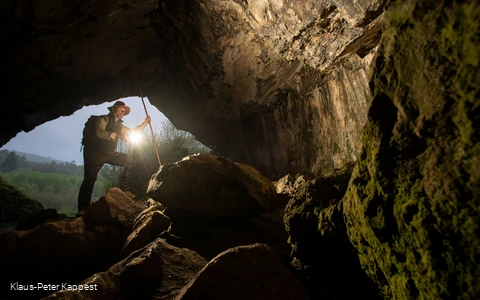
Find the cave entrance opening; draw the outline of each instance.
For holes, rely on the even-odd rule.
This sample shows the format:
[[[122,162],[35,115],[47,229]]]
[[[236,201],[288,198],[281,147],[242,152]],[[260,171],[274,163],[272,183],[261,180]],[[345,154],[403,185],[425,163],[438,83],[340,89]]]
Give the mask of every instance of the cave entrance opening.
[[[21,132],[0,149],[0,176],[8,182],[15,185],[25,194],[42,202],[45,208],[54,208],[67,214],[76,213],[77,200],[79,188],[83,180],[83,154],[81,150],[81,143],[84,125],[91,115],[101,115],[108,114],[109,108],[117,101],[122,101],[131,108],[131,113],[123,118],[124,125],[130,128],[134,128],[143,122],[146,116],[145,107],[151,119],[152,131],[148,125],[143,130],[141,142],[135,144],[119,143],[116,151],[134,153],[139,163],[147,170],[143,179],[147,180],[159,167],[152,136],[153,132],[162,164],[166,164],[181,159],[185,156],[195,153],[207,153],[212,150],[195,139],[191,133],[177,129],[168,119],[165,115],[149,102],[148,98],[144,97],[145,108],[140,97],[128,97],[97,105],[86,106],[76,111],[72,115],[61,117],[38,126],[30,132]],[[100,172],[91,198],[98,199],[110,188],[118,184],[119,176],[123,173],[123,168],[105,165]]]

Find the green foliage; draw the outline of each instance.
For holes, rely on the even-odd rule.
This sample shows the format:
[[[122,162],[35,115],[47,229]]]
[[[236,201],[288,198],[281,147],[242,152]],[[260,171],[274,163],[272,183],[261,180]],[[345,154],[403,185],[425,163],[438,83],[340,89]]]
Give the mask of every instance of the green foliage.
[[[11,171],[17,168],[17,154],[16,156],[15,152],[10,152],[5,159],[1,166],[1,170],[7,172]]]
[[[164,121],[161,125],[161,130],[155,133],[155,137],[159,153],[162,154],[162,164],[172,162],[182,158],[185,156],[196,153],[208,153],[212,150],[195,139],[195,136],[188,132],[176,129],[172,123],[168,121]],[[178,159],[178,155],[183,153],[187,153]]]
[[[74,176],[83,176],[83,166],[77,166],[74,162],[66,163],[60,163],[53,161],[49,163],[42,163],[27,161],[25,155],[19,156],[13,151],[1,150],[0,153],[0,171],[9,172],[15,170],[23,170],[34,171],[42,173],[57,173]]]
[[[45,208],[55,208],[58,210],[72,210],[76,209],[79,188],[83,179],[82,175],[75,176],[53,173],[41,173],[36,171],[22,170],[13,170],[15,171],[0,174],[6,181],[12,184],[28,196],[41,202]],[[93,196],[94,198],[103,195],[103,186],[101,182],[95,185]]]
[[[103,189],[102,193],[105,193],[110,189],[114,187],[118,187],[120,183],[120,177],[123,172],[123,167],[107,165],[105,165],[101,170],[99,173],[98,177],[98,181],[102,182],[103,184]]]
[[[19,156],[13,151],[2,150],[0,153],[1,176],[9,183],[13,185],[26,195],[41,202],[45,208],[68,209],[76,209],[79,188],[83,179],[83,166],[78,166],[72,162],[70,163],[59,163],[55,161],[48,163],[40,163],[27,161],[24,155]],[[94,188],[93,198],[98,197],[103,194],[103,186],[100,181]]]
[[[63,210],[58,210],[58,214],[63,214],[67,216],[68,217],[75,217],[77,213],[77,209],[71,210],[65,210],[61,209]]]

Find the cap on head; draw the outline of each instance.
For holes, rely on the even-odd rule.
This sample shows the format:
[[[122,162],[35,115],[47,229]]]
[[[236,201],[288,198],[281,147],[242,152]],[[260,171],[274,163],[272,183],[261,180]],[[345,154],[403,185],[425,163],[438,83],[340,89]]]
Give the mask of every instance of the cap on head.
[[[113,106],[107,108],[112,112],[113,112],[113,109],[117,106],[121,106],[125,107],[125,112],[124,114],[125,116],[129,114],[130,112],[130,107],[125,105],[126,104],[122,101],[116,101],[113,105]]]

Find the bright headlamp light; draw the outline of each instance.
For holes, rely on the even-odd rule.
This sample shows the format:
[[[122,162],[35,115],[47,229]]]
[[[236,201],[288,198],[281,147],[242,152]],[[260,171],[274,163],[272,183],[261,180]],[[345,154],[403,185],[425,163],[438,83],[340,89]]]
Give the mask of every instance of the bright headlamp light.
[[[133,131],[129,133],[128,137],[130,142],[132,142],[134,144],[139,144],[141,142],[142,138],[142,134],[140,132],[136,131]]]

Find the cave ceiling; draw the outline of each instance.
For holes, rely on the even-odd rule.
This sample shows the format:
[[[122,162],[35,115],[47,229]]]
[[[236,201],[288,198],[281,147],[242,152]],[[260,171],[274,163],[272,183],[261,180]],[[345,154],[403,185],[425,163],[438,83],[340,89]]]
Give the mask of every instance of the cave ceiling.
[[[232,1],[91,1],[87,0],[53,1],[7,1],[0,6],[3,71],[8,76],[2,81],[3,101],[10,102],[9,117],[2,119],[0,144],[4,145],[20,131],[30,131],[39,125],[62,116],[67,116],[87,105],[95,105],[131,96],[139,96],[139,89],[178,128],[191,132],[204,144],[217,145],[220,153],[235,160],[253,165],[271,178],[277,178],[289,172],[320,173],[355,160],[359,142],[359,132],[364,124],[369,103],[368,73],[381,33],[384,1],[377,0],[351,1],[244,0]]]

